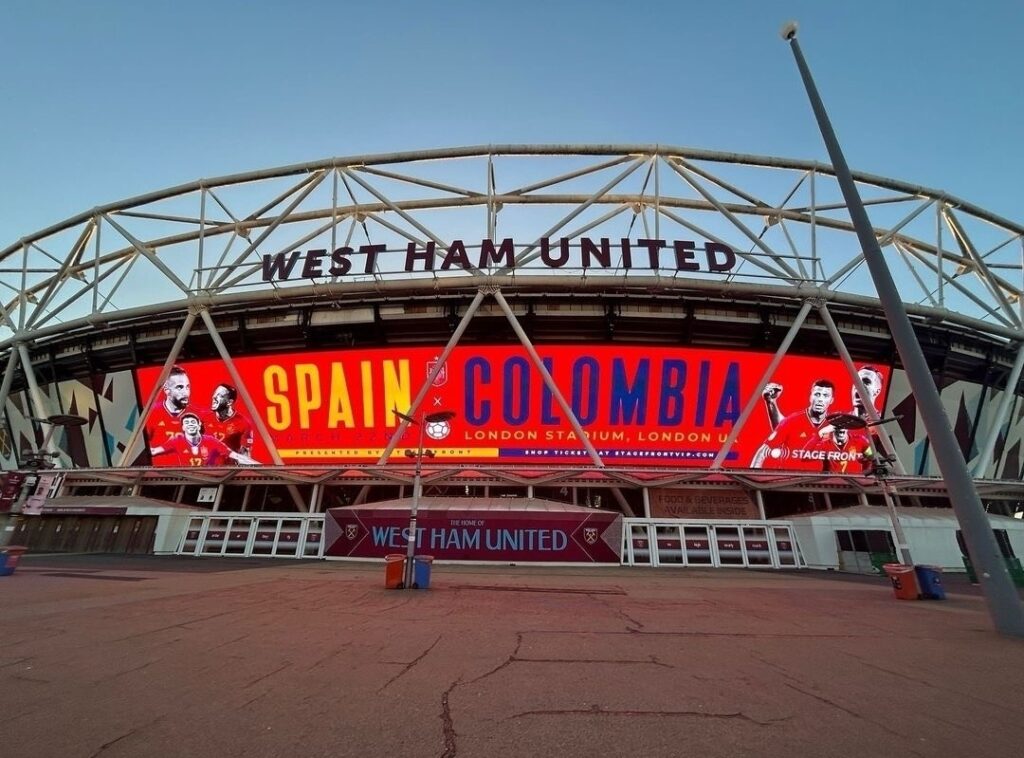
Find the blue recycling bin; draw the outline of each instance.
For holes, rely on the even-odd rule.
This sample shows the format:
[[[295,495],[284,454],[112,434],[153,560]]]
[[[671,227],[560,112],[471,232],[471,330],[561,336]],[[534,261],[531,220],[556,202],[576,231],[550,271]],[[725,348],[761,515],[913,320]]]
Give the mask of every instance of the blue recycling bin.
[[[433,556],[423,555],[417,555],[414,559],[413,589],[428,589],[430,584],[431,568],[433,560]]]
[[[940,567],[927,565],[916,565],[915,570],[922,599],[946,600],[946,596],[941,579],[942,570]]]

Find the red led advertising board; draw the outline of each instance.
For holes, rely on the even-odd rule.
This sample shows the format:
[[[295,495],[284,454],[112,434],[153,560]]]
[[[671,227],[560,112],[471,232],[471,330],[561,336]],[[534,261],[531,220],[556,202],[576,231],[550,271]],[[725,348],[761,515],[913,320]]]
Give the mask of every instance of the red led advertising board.
[[[224,402],[233,382],[220,359],[179,363],[184,373],[172,373],[144,420],[154,465],[183,466],[274,462],[252,418],[261,417],[279,456],[288,465],[370,463],[378,460],[399,422],[392,410],[407,411],[441,353],[441,347],[399,347],[243,357],[233,360],[253,404],[249,407],[240,391],[232,402]],[[543,362],[592,443],[608,465],[708,466],[719,452],[771,360],[773,354],[694,348],[611,345],[548,345],[537,348]],[[450,421],[424,425],[424,441],[438,458],[455,462],[586,463],[589,459],[567,416],[522,346],[456,346],[428,391],[420,413],[454,412]],[[856,411],[853,382],[839,359],[785,356],[770,380],[779,387],[771,401],[761,397],[723,464],[731,468],[760,467],[859,473],[849,468],[865,441],[864,432],[844,432],[840,441],[823,420],[830,413]],[[880,366],[860,374],[874,394],[874,407],[883,408],[890,370]],[[142,396],[147,398],[160,371],[155,367],[137,370]],[[417,445],[420,429],[412,425],[395,449],[393,459]],[[201,419],[201,435],[191,421],[184,430],[183,419],[191,410]]]

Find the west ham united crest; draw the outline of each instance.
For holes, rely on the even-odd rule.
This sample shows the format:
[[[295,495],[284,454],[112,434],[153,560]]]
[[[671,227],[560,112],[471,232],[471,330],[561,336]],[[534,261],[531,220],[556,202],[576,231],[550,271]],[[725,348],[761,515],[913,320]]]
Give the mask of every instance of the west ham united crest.
[[[591,527],[584,527],[584,538],[587,544],[591,545],[595,544],[598,540],[599,536],[599,532],[597,528]]]
[[[357,537],[358,533],[358,526],[355,524],[347,524],[345,528],[345,535],[348,540],[353,540]]]

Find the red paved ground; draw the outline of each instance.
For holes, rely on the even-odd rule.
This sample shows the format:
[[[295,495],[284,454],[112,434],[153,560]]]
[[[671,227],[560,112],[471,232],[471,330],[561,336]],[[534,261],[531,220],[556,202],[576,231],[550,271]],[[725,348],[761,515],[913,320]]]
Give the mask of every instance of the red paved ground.
[[[175,558],[28,557],[13,576],[0,579],[0,754],[7,756],[438,756],[923,756],[1015,756],[1024,753],[1024,641],[996,635],[978,591],[954,579],[947,602],[897,602],[884,580],[798,572],[434,566],[432,590],[385,591],[382,565],[241,561]]]

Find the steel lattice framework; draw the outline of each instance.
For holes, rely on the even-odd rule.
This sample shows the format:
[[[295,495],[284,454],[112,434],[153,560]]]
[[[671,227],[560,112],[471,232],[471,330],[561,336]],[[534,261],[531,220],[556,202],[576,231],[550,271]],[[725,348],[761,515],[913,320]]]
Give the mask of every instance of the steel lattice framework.
[[[829,166],[812,162],[654,145],[500,145],[338,158],[194,182],[101,206],[28,236],[0,252],[0,284],[11,293],[2,301],[0,347],[129,317],[155,315],[183,308],[307,296],[335,298],[358,291],[532,285],[579,289],[615,285],[636,290],[698,288],[868,304],[874,299],[849,219]],[[912,313],[1017,341],[1024,323],[1021,299],[1024,227],[943,192],[877,176],[857,174],[861,192]],[[728,274],[681,275],[678,271],[571,269],[536,271],[517,267],[535,258],[540,237],[699,238],[721,242],[735,249],[743,262]],[[368,242],[388,246],[371,273],[268,285],[260,279],[263,254]],[[517,269],[424,272],[395,278],[407,244],[434,242],[441,251],[453,239],[507,238],[515,238]]]
[[[7,352],[0,405],[11,389],[16,363],[23,366],[37,416],[48,416],[31,370],[33,349],[132,321],[160,326],[173,317],[167,340],[177,336],[164,367],[164,377],[198,318],[232,371],[231,359],[214,323],[217,314],[301,302],[343,307],[360,300],[455,295],[470,303],[446,350],[452,347],[484,297],[493,296],[526,347],[532,349],[502,293],[543,292],[635,295],[639,298],[707,293],[708,297],[783,301],[794,315],[776,357],[783,355],[813,308],[853,375],[857,374],[830,309],[878,314],[878,303],[831,166],[813,162],[655,145],[496,145],[337,158],[194,182],[98,207],[31,235],[0,251],[0,284],[12,294],[0,300],[0,349]],[[1024,227],[948,194],[884,177],[854,174],[882,248],[898,281],[910,314],[928,327],[945,326],[969,342],[974,334],[1016,360],[1005,386],[1016,387],[1024,365],[1024,264]],[[738,264],[728,271],[683,271],[671,267],[626,265],[620,239],[700,240],[723,244],[735,251]],[[264,256],[363,245],[381,246],[372,267],[340,275],[264,282]],[[308,471],[269,467],[262,472],[177,472],[178,481],[225,481],[241,476],[296,483],[405,481],[401,467]],[[407,246],[444,252],[458,239],[476,256],[486,240],[514,240],[514,264],[407,270]],[[579,240],[608,238],[615,253],[610,266],[533,267],[543,240]],[[765,477],[723,472],[720,464],[751,409],[750,404],[708,472],[663,472],[664,481],[737,481],[756,489],[826,485],[822,476]],[[605,486],[648,486],[637,474],[607,468],[586,444]],[[528,475],[487,466],[485,479],[528,482]],[[142,482],[163,473],[103,474],[100,480]],[[453,466],[436,474],[446,482],[470,475]],[[984,445],[986,465],[998,430],[993,429]],[[593,474],[579,468],[565,475],[591,481]],[[403,421],[381,463],[405,430]]]

